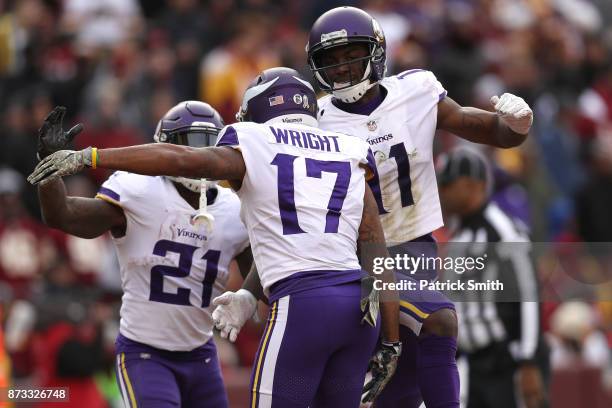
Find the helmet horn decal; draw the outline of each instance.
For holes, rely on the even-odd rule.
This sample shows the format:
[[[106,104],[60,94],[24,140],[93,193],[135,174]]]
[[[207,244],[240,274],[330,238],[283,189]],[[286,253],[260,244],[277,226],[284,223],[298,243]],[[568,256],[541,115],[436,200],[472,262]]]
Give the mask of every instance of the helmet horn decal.
[[[240,109],[236,116],[239,121],[252,121],[258,123],[264,123],[275,118],[286,119],[291,115],[291,120],[297,123],[311,123],[316,122],[316,94],[312,85],[300,77],[300,75],[296,70],[284,67],[278,67],[265,70],[252,82],[245,92]]]
[[[243,99],[241,106],[241,111],[246,113],[248,106],[248,102],[268,89],[278,80],[278,77],[269,82],[258,85],[252,87],[247,89],[244,94]]]

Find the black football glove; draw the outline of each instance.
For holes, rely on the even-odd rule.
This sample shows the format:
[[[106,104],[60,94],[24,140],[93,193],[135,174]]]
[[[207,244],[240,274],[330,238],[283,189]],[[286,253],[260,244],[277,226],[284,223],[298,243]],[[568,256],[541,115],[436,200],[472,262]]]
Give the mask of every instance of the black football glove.
[[[371,372],[372,378],[364,387],[362,393],[362,403],[367,403],[375,400],[392,377],[397,367],[399,357],[402,351],[402,342],[390,343],[383,341],[373,357],[371,358],[368,370]]]
[[[83,125],[79,123],[66,132],[63,129],[62,123],[66,110],[64,106],[56,106],[47,116],[38,132],[37,159],[41,160],[47,156],[57,151],[65,149],[66,147],[74,138],[78,134],[83,130]]]

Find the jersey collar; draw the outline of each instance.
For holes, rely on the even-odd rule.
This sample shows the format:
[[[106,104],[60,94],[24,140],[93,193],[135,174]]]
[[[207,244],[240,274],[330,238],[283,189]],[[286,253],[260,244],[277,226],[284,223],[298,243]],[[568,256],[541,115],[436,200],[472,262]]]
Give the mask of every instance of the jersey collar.
[[[370,101],[365,104],[349,103],[342,102],[338,99],[332,97],[332,104],[337,108],[345,112],[353,114],[357,114],[361,115],[368,116],[378,108],[384,101],[388,93],[387,89],[381,84],[379,84],[381,92],[374,98]]]

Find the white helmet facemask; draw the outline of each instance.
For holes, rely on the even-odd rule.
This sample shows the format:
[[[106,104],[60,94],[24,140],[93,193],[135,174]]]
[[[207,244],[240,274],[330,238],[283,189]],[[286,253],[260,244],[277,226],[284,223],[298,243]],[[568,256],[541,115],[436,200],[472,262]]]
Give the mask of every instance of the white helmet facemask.
[[[204,179],[195,179],[183,177],[165,176],[166,178],[183,186],[189,190],[196,193],[201,193],[202,187],[202,180],[206,181],[205,186],[206,186],[205,190],[216,185],[217,181],[211,181]]]
[[[217,185],[217,181],[211,181],[204,178],[200,179],[170,176],[164,176],[168,179],[183,186],[192,192],[200,194],[199,201],[199,207],[197,212],[192,219],[193,225],[204,224],[208,231],[211,233],[214,225],[214,216],[207,211],[207,197],[206,193],[208,189]],[[167,136],[156,131],[153,138],[155,142],[160,143],[167,142]],[[198,123],[201,125],[208,125],[205,123]],[[215,127],[211,124],[207,124],[213,127]]]
[[[332,91],[333,96],[343,102],[348,103],[353,103],[357,101],[362,98],[369,89],[376,85],[376,83],[371,83],[370,79],[367,80],[346,88],[341,89]]]
[[[366,68],[360,82],[352,86],[348,83],[338,83],[328,84],[320,73],[318,71],[314,74],[320,82],[332,89],[332,95],[344,103],[353,103],[359,100],[371,88],[376,85],[377,81],[373,83],[369,78],[371,73],[371,61],[368,61]]]

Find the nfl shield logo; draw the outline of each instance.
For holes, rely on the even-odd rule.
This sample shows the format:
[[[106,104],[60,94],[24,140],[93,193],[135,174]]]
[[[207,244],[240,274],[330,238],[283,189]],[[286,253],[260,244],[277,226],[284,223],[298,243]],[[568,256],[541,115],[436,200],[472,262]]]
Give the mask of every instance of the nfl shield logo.
[[[369,131],[375,131],[377,129],[377,125],[376,121],[372,120],[371,120],[367,122],[367,127]]]
[[[269,103],[270,107],[282,104],[284,103],[284,100],[283,95],[277,95],[279,96],[274,96],[269,98]]]

